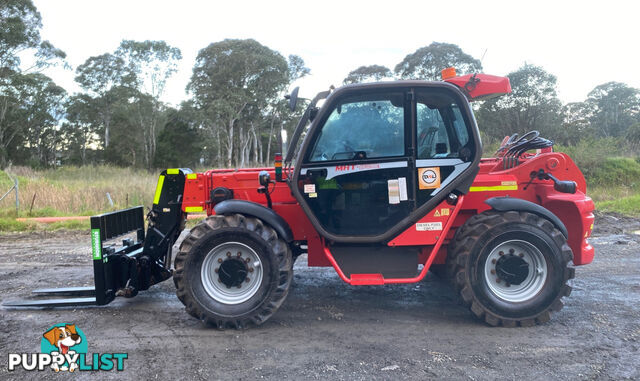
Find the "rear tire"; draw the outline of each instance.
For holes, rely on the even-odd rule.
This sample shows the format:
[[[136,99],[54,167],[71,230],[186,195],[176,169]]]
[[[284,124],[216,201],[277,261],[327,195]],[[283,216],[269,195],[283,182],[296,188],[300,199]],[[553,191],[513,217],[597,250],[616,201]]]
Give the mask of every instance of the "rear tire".
[[[251,325],[260,325],[270,318],[281,305],[287,296],[292,277],[292,256],[289,246],[277,235],[276,231],[259,219],[238,214],[225,216],[217,215],[209,217],[194,227],[181,244],[180,250],[175,259],[174,281],[177,295],[189,314],[218,329],[231,328],[241,329]]]
[[[447,258],[447,273],[466,306],[480,319],[493,326],[530,326],[550,321],[551,313],[558,311],[563,307],[562,298],[570,295],[571,287],[566,283],[575,275],[575,269],[567,267],[572,258],[572,253],[563,234],[549,221],[535,214],[515,211],[501,212],[490,210],[471,217],[456,233]]]

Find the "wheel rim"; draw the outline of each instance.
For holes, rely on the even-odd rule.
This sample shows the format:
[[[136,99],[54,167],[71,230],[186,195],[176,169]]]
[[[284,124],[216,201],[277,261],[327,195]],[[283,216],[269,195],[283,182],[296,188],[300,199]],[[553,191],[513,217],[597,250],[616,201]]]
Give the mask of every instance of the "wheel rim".
[[[521,240],[511,240],[502,243],[495,247],[489,254],[485,263],[484,274],[485,282],[493,294],[503,300],[510,302],[523,302],[531,299],[541,291],[547,278],[547,265],[543,254],[538,248],[529,242]]]
[[[255,295],[262,282],[263,274],[263,267],[259,256],[250,246],[237,242],[229,242],[219,245],[212,249],[205,257],[201,270],[201,278],[203,286],[208,295],[217,301],[224,304],[239,304],[248,300]]]

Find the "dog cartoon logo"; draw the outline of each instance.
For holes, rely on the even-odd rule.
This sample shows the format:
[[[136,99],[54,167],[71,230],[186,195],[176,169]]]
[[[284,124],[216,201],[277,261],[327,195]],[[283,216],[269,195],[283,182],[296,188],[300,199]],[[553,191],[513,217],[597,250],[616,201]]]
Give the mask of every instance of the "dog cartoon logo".
[[[55,357],[62,357],[66,360],[60,363],[58,362],[52,362],[51,367],[55,372],[64,371],[73,372],[79,368],[77,362],[79,353],[86,353],[87,346],[84,334],[75,324],[59,324],[52,327],[44,333],[41,342],[41,348],[43,353],[48,353]]]

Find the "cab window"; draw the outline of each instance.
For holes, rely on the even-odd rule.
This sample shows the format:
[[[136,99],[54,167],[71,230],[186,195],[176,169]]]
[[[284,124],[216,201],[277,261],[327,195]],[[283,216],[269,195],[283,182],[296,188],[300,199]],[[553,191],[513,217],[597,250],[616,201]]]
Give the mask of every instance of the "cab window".
[[[336,106],[331,113],[321,130],[309,158],[309,162],[314,162],[403,156],[405,152],[403,94],[400,93],[396,95],[391,94],[380,97],[373,97],[369,94],[369,99],[359,99],[355,98],[347,99]]]
[[[471,147],[467,147],[469,140],[469,127],[464,119],[457,103],[447,95],[427,92],[419,95],[416,105],[417,127],[417,159],[460,158],[465,160],[471,155]]]

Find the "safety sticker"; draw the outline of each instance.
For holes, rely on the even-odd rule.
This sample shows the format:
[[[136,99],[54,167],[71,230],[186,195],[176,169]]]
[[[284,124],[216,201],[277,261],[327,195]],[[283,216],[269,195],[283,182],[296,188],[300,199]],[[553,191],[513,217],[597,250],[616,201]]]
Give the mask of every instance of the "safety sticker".
[[[418,168],[419,189],[435,189],[440,187],[440,167],[429,167],[427,168]]]
[[[449,208],[443,208],[439,210],[435,210],[434,217],[446,216],[450,215],[450,211]]]
[[[317,193],[313,192],[311,193],[309,193],[308,196],[310,198],[317,198]]]
[[[316,192],[315,185],[316,184],[305,184],[304,187],[304,193],[314,193]]]
[[[443,230],[442,226],[442,222],[429,222],[425,223],[416,223],[416,230],[419,231],[439,231]]]
[[[397,179],[389,179],[388,182],[388,192],[389,204],[399,204],[400,202],[400,193],[399,180]]]
[[[408,199],[406,178],[404,177],[400,177],[399,179],[398,177],[399,187],[399,197],[400,201],[407,201]]]

